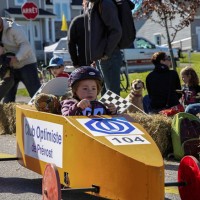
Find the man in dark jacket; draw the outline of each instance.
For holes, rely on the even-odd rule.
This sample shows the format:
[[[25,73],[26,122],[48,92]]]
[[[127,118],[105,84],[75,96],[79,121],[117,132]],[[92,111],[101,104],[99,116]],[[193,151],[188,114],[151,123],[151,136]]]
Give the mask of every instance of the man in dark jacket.
[[[90,63],[89,55],[85,53],[85,32],[84,14],[83,14],[74,18],[71,23],[69,27],[68,36],[68,48],[71,58],[74,67],[77,68],[77,67],[90,65],[91,61]]]
[[[163,52],[156,52],[152,57],[152,62],[155,66],[154,70],[147,75],[146,80],[146,86],[150,100],[151,113],[152,112],[157,113],[163,109],[172,107],[179,104],[179,100],[181,96],[181,94],[176,93],[176,90],[180,90],[181,88],[180,80],[177,72],[173,70],[170,70],[171,63],[171,59]]]
[[[90,55],[90,61],[96,61],[97,65],[103,76],[105,83],[105,89],[110,90],[116,93],[116,94],[120,95],[120,70],[122,59],[121,53],[118,44],[120,40],[122,35],[122,31],[120,22],[118,18],[118,11],[116,6],[112,0],[89,0],[89,2],[85,13],[88,18],[88,25],[86,31],[88,31],[88,35],[86,43],[89,49],[86,48]],[[106,91],[104,90],[103,94]]]

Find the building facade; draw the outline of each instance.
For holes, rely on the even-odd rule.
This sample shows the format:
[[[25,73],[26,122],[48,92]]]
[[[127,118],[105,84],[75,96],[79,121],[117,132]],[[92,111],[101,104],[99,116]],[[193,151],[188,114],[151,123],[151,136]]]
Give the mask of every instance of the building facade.
[[[172,47],[177,48],[184,50],[200,51],[200,12],[199,10],[194,18],[194,21],[187,27],[186,27],[178,32],[173,42],[172,43]],[[158,45],[167,45],[167,40],[165,27],[163,27],[157,23],[154,22],[149,19],[136,19],[134,20],[137,32],[137,37],[141,36],[146,38]],[[181,18],[177,17],[173,20],[173,24],[178,24]],[[152,16],[156,17],[156,14]]]

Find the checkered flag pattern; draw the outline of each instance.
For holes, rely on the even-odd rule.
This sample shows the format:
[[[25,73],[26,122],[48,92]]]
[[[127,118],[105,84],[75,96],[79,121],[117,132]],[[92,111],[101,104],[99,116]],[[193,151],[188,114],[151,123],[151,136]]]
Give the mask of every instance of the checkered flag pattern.
[[[112,92],[113,91],[108,90],[101,98],[99,101],[102,103],[113,103],[117,108],[119,114],[126,112],[129,106],[132,105],[132,104],[123,98]]]

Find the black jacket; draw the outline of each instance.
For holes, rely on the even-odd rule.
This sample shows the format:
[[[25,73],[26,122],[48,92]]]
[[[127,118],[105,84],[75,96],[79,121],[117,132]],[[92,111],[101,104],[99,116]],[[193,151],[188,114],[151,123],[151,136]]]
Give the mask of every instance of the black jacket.
[[[110,58],[112,54],[115,49],[118,48],[117,46],[120,40],[122,35],[122,31],[119,19],[118,20],[118,15],[117,8],[113,1],[111,0],[97,0],[93,3],[90,3],[86,12],[86,14],[88,17],[88,24],[87,29],[89,36],[88,34],[88,39],[87,43],[89,44],[90,57],[92,61],[95,61],[101,58],[105,55],[109,56]],[[92,5],[91,7],[90,9],[90,5]]]
[[[181,96],[181,95],[176,92],[177,88],[179,90],[181,89],[180,80],[177,72],[173,70],[169,70],[168,66],[162,65],[157,65],[153,71],[149,73],[146,79],[146,87],[151,101],[151,105],[152,109],[157,109],[159,110],[171,107],[179,104],[179,100]]]
[[[69,27],[68,34],[68,49],[74,66],[85,66],[90,64],[89,58],[89,54],[87,59],[86,61],[85,44],[85,37],[84,18],[84,14],[83,14],[74,18],[71,23]]]

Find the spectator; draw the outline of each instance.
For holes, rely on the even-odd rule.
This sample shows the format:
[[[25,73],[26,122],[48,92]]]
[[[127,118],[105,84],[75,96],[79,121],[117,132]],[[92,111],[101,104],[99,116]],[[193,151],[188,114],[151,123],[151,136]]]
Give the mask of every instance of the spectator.
[[[184,83],[184,85],[182,87],[182,99],[181,99],[184,106],[186,106],[190,104],[198,103],[200,102],[200,98],[197,98],[198,93],[200,93],[199,79],[197,74],[193,68],[189,67],[186,67],[181,70],[180,75]]]
[[[0,83],[0,102],[2,99],[8,92],[10,90],[14,84],[13,71],[11,66],[10,68],[10,60],[9,56],[13,56],[15,54],[11,53],[4,53],[4,47],[2,43],[0,43],[0,75],[1,80]]]
[[[97,66],[101,73],[105,82],[105,87],[102,93],[103,95],[106,90],[110,90],[120,96],[120,69],[122,61],[122,56],[118,44],[120,40],[122,35],[122,31],[120,22],[118,18],[118,11],[116,6],[113,1],[107,0],[100,1],[96,0],[89,0],[89,2],[85,12],[86,17],[87,16],[86,20],[88,24],[86,32],[86,52],[89,52],[91,62],[92,61],[96,61]],[[87,48],[87,44],[89,45]]]
[[[183,87],[182,88],[182,101],[185,106],[186,106],[185,111],[187,113],[191,113],[189,114],[198,115],[196,114],[200,113],[200,97],[198,93],[200,93],[199,79],[197,74],[193,68],[189,67],[186,67],[181,70],[180,74],[184,83]]]
[[[84,14],[83,14],[74,18],[71,23],[69,27],[68,36],[68,48],[71,58],[73,65],[76,68],[82,66],[86,66],[91,64],[89,56],[90,55],[86,53],[85,48],[85,27],[84,18]]]
[[[180,96],[181,98],[181,94],[179,94],[175,91],[181,89],[180,80],[178,75],[176,71],[172,70],[170,70],[171,63],[171,59],[163,52],[157,52],[153,54],[152,59],[152,63],[153,63],[155,67],[153,71],[148,74],[146,78],[146,87],[149,95],[144,97],[144,106],[145,112],[149,113],[157,113],[162,110],[180,104],[179,101]]]
[[[47,68],[53,76],[54,77],[64,77],[68,78],[69,76],[69,74],[68,73],[64,71],[64,62],[62,58],[57,56],[53,56],[55,57],[52,57],[49,63],[49,66]]]
[[[84,66],[76,69],[70,74],[69,81],[69,85],[72,89],[73,97],[72,99],[68,99],[61,102],[61,109],[62,115],[66,116],[77,115],[87,115],[88,113],[93,114],[91,113],[98,114],[116,114],[116,107],[112,104],[105,104],[106,108],[102,108],[102,106],[97,103],[96,104],[96,108],[95,106],[93,112],[92,109],[91,101],[95,101],[97,100],[97,96],[101,90],[102,83],[103,81],[100,75],[99,71],[92,67],[88,66]]]
[[[21,80],[27,89],[29,93],[30,97],[33,97],[36,92],[40,87],[40,82],[37,71],[37,62],[36,57],[31,47],[23,30],[19,25],[12,21],[12,20],[0,17],[0,41],[4,44],[5,52],[12,52],[16,55],[14,56],[10,56],[11,62],[10,60],[10,65],[13,66],[14,81],[14,85],[13,86],[8,93],[4,98],[4,103],[13,102],[15,101],[15,97],[17,92],[18,85]]]

